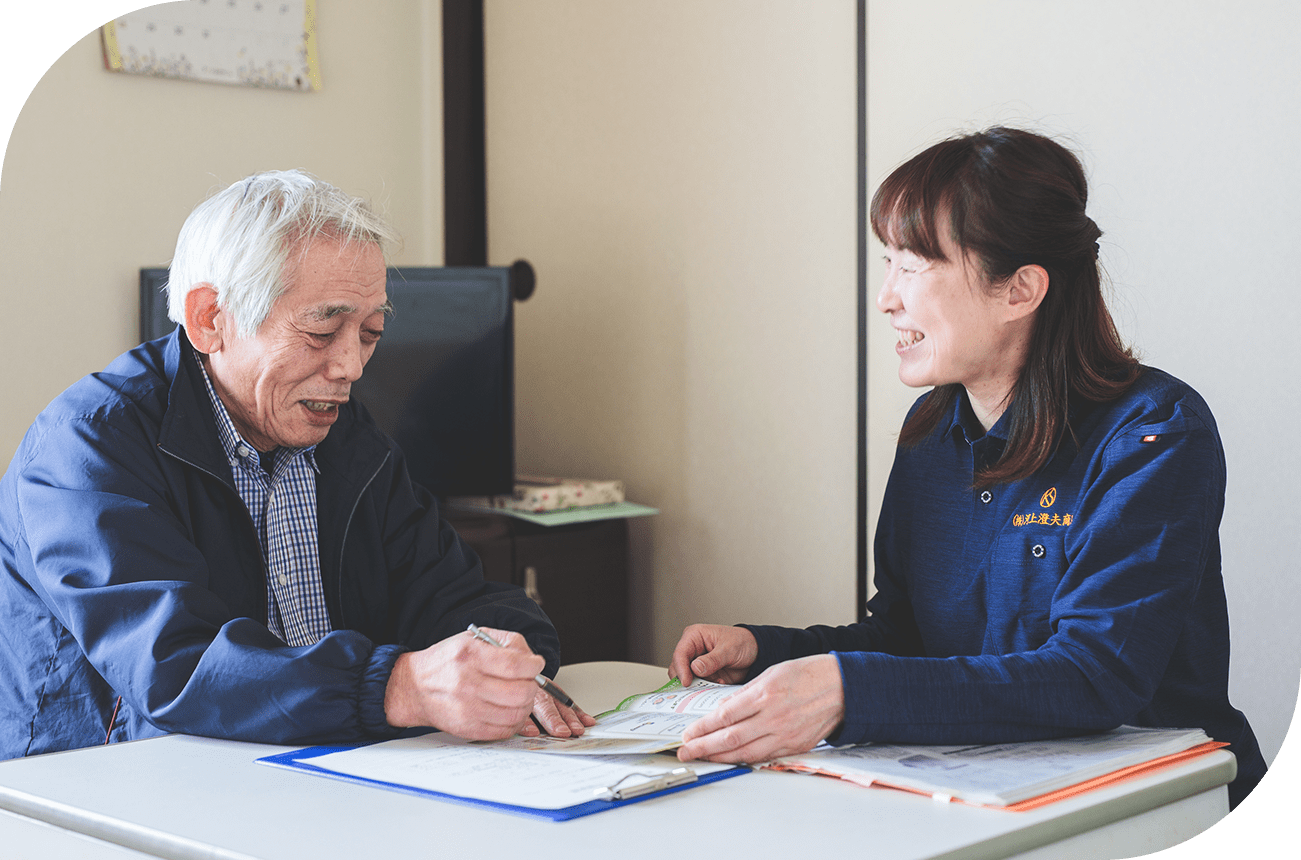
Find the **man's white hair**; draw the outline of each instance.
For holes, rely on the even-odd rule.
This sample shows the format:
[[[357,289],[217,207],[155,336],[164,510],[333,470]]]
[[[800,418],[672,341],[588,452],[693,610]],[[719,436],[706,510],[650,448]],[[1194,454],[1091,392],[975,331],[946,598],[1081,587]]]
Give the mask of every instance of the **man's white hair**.
[[[172,321],[184,325],[186,296],[195,285],[208,284],[216,291],[220,308],[230,315],[241,338],[254,336],[276,300],[287,288],[286,265],[290,255],[317,238],[325,237],[378,245],[385,258],[399,239],[393,229],[362,200],[304,172],[291,170],[255,174],[218,192],[191,211],[180,232],[168,277],[168,315]]]

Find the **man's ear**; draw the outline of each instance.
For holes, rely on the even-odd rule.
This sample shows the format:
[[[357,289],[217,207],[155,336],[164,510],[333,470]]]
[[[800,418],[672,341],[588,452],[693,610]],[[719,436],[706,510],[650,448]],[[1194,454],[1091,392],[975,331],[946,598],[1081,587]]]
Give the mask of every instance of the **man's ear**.
[[[223,327],[218,318],[222,314],[215,289],[209,284],[203,283],[194,286],[185,296],[185,325],[186,333],[192,345],[200,352],[210,354],[220,350],[223,342]]]
[[[1050,277],[1043,267],[1038,265],[1027,265],[1020,267],[1007,281],[1007,305],[1012,319],[1022,318],[1032,315],[1043,301],[1049,287]]]

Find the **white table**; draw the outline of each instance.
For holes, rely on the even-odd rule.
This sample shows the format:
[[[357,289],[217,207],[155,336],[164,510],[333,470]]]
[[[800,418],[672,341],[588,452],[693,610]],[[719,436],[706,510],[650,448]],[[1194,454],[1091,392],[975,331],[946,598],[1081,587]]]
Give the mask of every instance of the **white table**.
[[[1025,813],[1012,813],[937,802],[898,791],[862,788],[834,779],[761,771],[567,822],[554,823],[401,794],[254,764],[254,759],[290,748],[177,736],[0,762],[0,808],[163,857],[347,860],[375,857],[566,857],[662,858],[665,844],[687,846],[702,856],[869,856],[896,858],[1093,858],[1134,856],[1177,844],[1210,826],[1227,812],[1226,782],[1234,776],[1234,757],[1220,751],[1147,777]],[[625,695],[652,689],[667,678],[662,668],[622,663],[595,663],[564,667],[558,679],[581,706],[593,712],[611,707]]]
[[[146,860],[147,856],[121,846],[105,842],[31,818],[0,810],[0,854],[7,858],[39,858],[43,860]]]

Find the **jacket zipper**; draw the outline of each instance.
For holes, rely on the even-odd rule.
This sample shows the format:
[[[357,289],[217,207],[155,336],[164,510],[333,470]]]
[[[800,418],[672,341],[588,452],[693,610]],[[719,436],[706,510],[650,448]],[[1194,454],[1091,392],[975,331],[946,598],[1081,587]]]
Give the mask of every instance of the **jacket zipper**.
[[[336,591],[339,603],[339,617],[342,626],[346,627],[344,613],[345,609],[342,599],[342,579],[344,567],[344,558],[347,537],[357,508],[366,491],[377,477],[391,456],[391,452],[386,452],[384,457],[356,495],[350,509],[340,541],[339,560],[337,567],[337,584]]]

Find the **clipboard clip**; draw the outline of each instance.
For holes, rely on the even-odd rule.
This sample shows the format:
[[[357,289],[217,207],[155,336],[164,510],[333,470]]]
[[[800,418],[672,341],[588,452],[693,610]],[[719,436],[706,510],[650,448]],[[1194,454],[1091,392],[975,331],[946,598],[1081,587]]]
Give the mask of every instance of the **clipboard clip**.
[[[658,776],[644,773],[631,773],[623,777],[617,782],[609,786],[594,790],[598,800],[610,801],[625,800],[695,782],[698,776],[690,767],[679,767]],[[639,776],[648,778],[642,781],[623,788],[619,786],[630,778]]]

